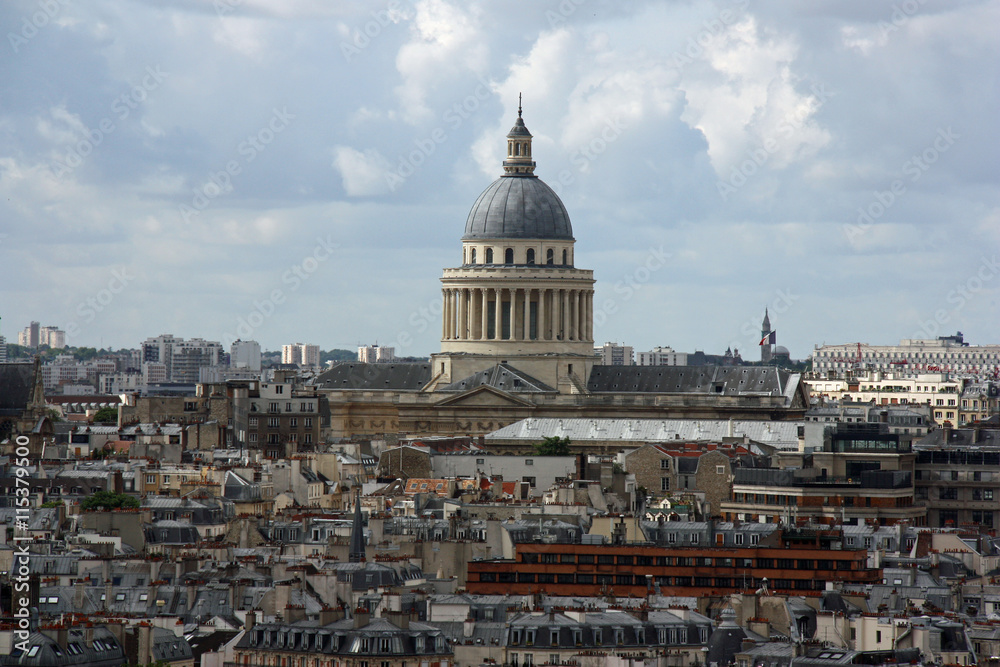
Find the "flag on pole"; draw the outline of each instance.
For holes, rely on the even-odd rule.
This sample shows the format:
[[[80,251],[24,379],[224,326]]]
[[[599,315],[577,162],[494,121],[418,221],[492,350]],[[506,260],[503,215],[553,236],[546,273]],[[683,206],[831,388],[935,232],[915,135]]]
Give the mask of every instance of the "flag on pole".
[[[762,338],[759,344],[761,346],[768,344],[776,344],[776,331],[772,330]]]

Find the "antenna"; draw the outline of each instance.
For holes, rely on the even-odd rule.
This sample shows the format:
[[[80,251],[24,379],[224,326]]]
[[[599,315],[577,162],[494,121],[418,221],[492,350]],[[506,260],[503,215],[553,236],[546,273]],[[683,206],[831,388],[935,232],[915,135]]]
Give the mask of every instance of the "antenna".
[[[522,114],[522,96],[520,92],[519,94],[519,95],[518,117],[521,118]]]

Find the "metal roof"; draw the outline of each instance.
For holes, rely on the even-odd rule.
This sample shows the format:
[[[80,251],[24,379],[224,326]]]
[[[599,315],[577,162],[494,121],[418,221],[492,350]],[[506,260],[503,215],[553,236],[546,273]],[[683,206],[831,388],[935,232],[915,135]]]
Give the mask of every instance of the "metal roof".
[[[463,240],[488,239],[548,239],[573,240],[570,218],[563,203],[555,192],[546,184],[534,175],[504,175],[487,187],[474,203],[467,219]],[[498,264],[504,259],[500,257],[495,260]]]
[[[487,434],[485,440],[523,440],[536,442],[546,437],[569,437],[572,442],[599,441],[629,441],[639,443],[652,443],[674,441],[720,441],[725,437],[738,437],[745,436],[754,441],[785,450],[798,449],[798,429],[805,422],[797,421],[774,422],[747,420],[641,419],[527,418]]]

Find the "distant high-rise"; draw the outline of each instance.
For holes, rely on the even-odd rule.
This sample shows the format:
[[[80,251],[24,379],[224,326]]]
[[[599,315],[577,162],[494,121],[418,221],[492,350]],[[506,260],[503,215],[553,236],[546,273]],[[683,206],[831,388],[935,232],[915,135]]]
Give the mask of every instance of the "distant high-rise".
[[[318,345],[297,343],[282,346],[282,364],[294,364],[304,368],[319,369],[320,350]]]
[[[199,379],[199,368],[206,366],[216,366],[220,364],[224,353],[221,343],[197,338],[185,340],[166,333],[157,337],[148,339],[141,344],[143,365],[150,362],[164,364],[167,381],[176,382],[197,383]]]
[[[230,358],[230,366],[234,368],[245,368],[256,371],[261,371],[261,351],[260,344],[255,341],[246,341],[238,340],[231,344]]]
[[[601,359],[600,364],[605,365],[629,366],[634,365],[633,347],[615,342],[607,342],[601,347],[595,348],[595,355]]]
[[[644,366],[683,366],[688,365],[688,354],[677,352],[669,347],[657,347],[650,351],[637,353],[637,365]]]
[[[358,348],[358,361],[362,363],[389,363],[395,361],[394,347],[382,346],[376,345],[362,346]]]

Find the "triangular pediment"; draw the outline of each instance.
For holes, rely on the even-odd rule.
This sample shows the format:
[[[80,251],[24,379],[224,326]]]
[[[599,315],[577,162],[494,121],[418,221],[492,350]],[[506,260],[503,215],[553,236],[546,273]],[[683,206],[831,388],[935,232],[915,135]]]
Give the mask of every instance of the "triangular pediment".
[[[443,399],[435,404],[438,407],[536,407],[533,403],[517,395],[514,395],[492,387],[484,385],[469,390]]]

